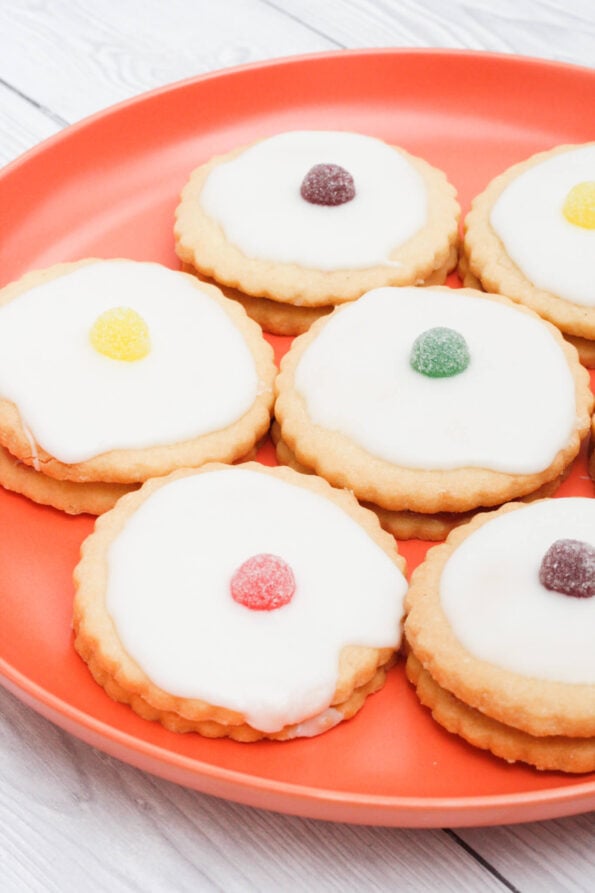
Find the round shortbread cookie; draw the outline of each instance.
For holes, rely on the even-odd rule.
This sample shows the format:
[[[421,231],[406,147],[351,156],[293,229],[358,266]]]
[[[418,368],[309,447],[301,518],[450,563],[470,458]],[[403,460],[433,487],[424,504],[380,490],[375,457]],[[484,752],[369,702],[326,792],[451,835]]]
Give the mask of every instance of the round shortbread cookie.
[[[120,497],[138,488],[140,484],[125,484],[94,482],[78,482],[53,478],[16,459],[9,451],[0,446],[0,485],[8,490],[25,496],[37,503],[55,508],[73,515],[85,513],[95,515],[100,515],[114,507]],[[237,463],[254,460],[257,451],[256,447],[245,456],[239,459]]]
[[[335,305],[315,307],[302,307],[264,298],[247,295],[234,288],[218,283],[225,296],[240,302],[249,316],[253,319],[268,333],[285,336],[293,336],[305,333],[316,320],[331,313]],[[457,264],[457,250],[453,247],[447,262],[439,269],[430,274],[420,285],[424,286],[443,285],[449,274]],[[199,277],[199,279],[216,284],[213,280],[200,274],[189,264],[183,264],[182,269]]]
[[[595,574],[595,501],[588,498],[555,498],[524,505],[512,503],[494,512],[477,515],[470,523],[454,530],[443,545],[433,547],[413,574],[407,601],[406,637],[412,652],[436,683],[464,703],[492,719],[532,736],[559,736],[592,739],[595,735],[595,664],[592,638],[595,620]],[[577,542],[581,561],[572,550],[556,557],[555,577],[543,575],[546,556],[554,544],[570,540]],[[575,589],[583,579],[582,590]]]
[[[400,644],[403,603],[407,585],[394,540],[380,528],[377,518],[349,494],[333,489],[323,480],[288,470],[249,463],[234,467],[215,464],[151,480],[99,518],[93,534],[85,541],[75,574],[76,594],[74,609],[75,647],[110,696],[128,703],[143,716],[161,721],[170,729],[248,740],[318,734],[357,712],[368,694],[379,688]],[[290,569],[295,586],[286,602],[255,609],[255,592],[260,588],[270,600],[281,585],[262,568],[262,559],[270,555]],[[254,557],[259,569],[244,574],[238,596],[233,582]]]
[[[217,157],[195,169],[183,190],[175,221],[176,250],[182,262],[207,277],[242,294],[300,308],[323,308],[356,299],[369,289],[383,285],[421,284],[455,264],[453,253],[458,242],[459,207],[454,188],[440,170],[400,149],[368,136],[345,132],[323,131],[295,131],[277,135]],[[300,187],[310,168],[322,162],[340,163],[355,179],[355,197],[338,205],[314,204],[302,198]]]
[[[509,762],[522,761],[545,771],[561,771],[571,773],[583,773],[595,771],[595,737],[579,738],[561,736],[533,736],[497,721],[464,703],[447,690],[440,687],[411,651],[407,657],[406,674],[415,687],[420,702],[431,710],[433,718],[450,732],[459,735],[472,745],[491,752]]]
[[[180,467],[194,467],[209,461],[232,462],[246,455],[269,428],[273,398],[272,387],[276,373],[271,346],[264,340],[260,329],[235,302],[227,300],[216,287],[199,283],[195,277],[154,264],[122,260],[85,260],[31,273],[0,291],[0,444],[20,461],[48,477],[77,483],[134,484]],[[139,330],[146,342],[141,345],[146,354],[136,360],[125,353],[135,348]]]
[[[7,450],[0,446],[0,485],[9,491],[21,494],[41,505],[47,505],[73,515],[84,513],[98,515],[112,508],[119,498],[139,486],[138,484],[123,484],[95,482],[80,483],[72,481],[60,480],[50,477],[17,459]]]
[[[497,176],[473,202],[465,221],[464,253],[466,257],[463,267],[486,291],[503,294],[530,307],[559,328],[565,334],[582,340],[576,346],[585,350],[586,359],[593,360],[592,343],[595,339],[595,297],[592,286],[592,259],[595,255],[595,216],[592,211],[589,224],[587,197],[582,216],[573,216],[571,209],[565,214],[571,191],[578,186],[590,186],[595,191],[595,142],[580,146],[567,145],[534,155]]]
[[[276,383],[277,398],[274,411],[282,440],[298,463],[339,486],[350,488],[359,500],[390,512],[414,512],[427,516],[474,511],[534,494],[543,487],[555,484],[567,471],[588,432],[593,402],[587,371],[579,364],[576,352],[553,327],[531,311],[500,296],[442,288],[377,289],[314,324],[310,331],[297,339],[283,359]],[[471,354],[468,368],[449,377],[431,377],[410,367],[412,346],[423,333],[445,327],[463,334]]]
[[[375,512],[379,519],[381,526],[399,540],[420,539],[436,542],[444,540],[454,528],[469,521],[477,511],[485,511],[487,507],[479,507],[473,512],[436,513],[432,515],[409,511],[393,511],[385,509],[371,502],[361,501],[363,506]],[[275,420],[271,427],[271,436],[275,446],[276,457],[280,464],[288,466],[301,473],[315,474],[314,470],[305,466],[299,462],[281,438],[279,425]],[[566,473],[557,479],[544,485],[534,492],[523,497],[519,501],[528,501],[553,496],[566,477]]]

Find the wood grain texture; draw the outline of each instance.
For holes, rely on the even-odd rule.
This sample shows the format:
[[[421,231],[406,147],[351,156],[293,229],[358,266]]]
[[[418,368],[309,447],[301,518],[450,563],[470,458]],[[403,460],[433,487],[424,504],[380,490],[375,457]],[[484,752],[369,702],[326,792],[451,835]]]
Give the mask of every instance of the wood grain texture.
[[[477,829],[458,829],[456,834],[475,850],[479,852],[513,884],[525,893],[543,893],[550,890],[561,891],[565,893],[584,893],[595,888],[595,814],[581,816],[539,823],[529,823],[521,826]]]
[[[590,66],[595,66],[595,4],[590,0],[547,0],[499,0],[468,0],[464,2],[437,0],[325,0],[324,4],[317,0],[271,0],[271,5],[290,13],[322,34],[333,38],[348,47],[423,46],[476,49],[541,57]]]
[[[586,816],[521,826],[458,830],[454,832],[355,827],[277,815],[217,800],[151,777],[71,738],[0,689],[0,889],[5,893],[28,891],[242,891],[462,891],[518,889],[524,893],[585,893],[595,888],[595,818]],[[260,59],[346,47],[387,46],[441,46],[512,52],[589,65],[595,65],[595,3],[591,0],[393,0],[169,0],[102,0],[0,0],[0,164],[7,161],[68,123],[147,89],[200,73]]]
[[[4,165],[41,141],[57,132],[61,129],[60,124],[53,120],[43,111],[33,105],[14,91],[0,84],[0,166]]]
[[[132,0],[98,3],[93,0],[20,0],[16,3],[0,2],[0,33],[11,37],[4,41],[0,58],[0,77],[39,103],[53,109],[70,123],[112,104],[157,86],[213,70],[286,54],[335,49],[334,43],[259,0],[167,0]]]

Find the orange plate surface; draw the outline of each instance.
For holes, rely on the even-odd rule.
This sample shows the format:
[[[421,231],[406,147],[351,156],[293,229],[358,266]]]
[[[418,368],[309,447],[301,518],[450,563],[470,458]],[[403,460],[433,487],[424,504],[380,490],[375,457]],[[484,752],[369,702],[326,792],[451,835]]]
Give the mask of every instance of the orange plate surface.
[[[388,50],[319,55],[251,66],[178,84],[120,105],[63,132],[6,168],[0,176],[0,274],[3,284],[29,269],[88,256],[122,256],[176,266],[171,224],[179,192],[190,170],[212,154],[288,128],[331,128],[359,130],[399,144],[445,170],[459,190],[463,208],[495,173],[534,152],[561,143],[594,140],[595,71],[525,59],[472,53]],[[402,666],[396,667],[383,691],[371,698],[356,718],[314,740],[247,745],[171,733],[109,700],[72,649],[70,622],[73,591],[71,576],[81,542],[94,526],[90,517],[72,518],[1,491],[0,584],[2,604],[0,631],[0,674],[3,684],[29,705],[82,739],[136,766],[201,791],[261,807],[319,818],[402,826],[469,825],[526,821],[581,812],[595,807],[595,776],[569,777],[508,764],[471,747],[437,726],[406,683]],[[584,457],[561,492],[593,495]],[[420,542],[403,546],[411,568],[426,550]],[[274,339],[280,355],[287,348],[287,339]],[[270,444],[261,458],[273,462]]]

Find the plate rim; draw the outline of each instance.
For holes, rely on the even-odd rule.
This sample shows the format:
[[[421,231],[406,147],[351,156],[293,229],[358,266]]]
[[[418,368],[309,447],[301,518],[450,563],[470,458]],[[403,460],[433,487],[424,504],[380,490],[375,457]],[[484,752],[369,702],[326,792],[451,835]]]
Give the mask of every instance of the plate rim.
[[[489,825],[492,810],[525,808],[532,810],[538,803],[554,806],[585,799],[595,809],[595,781],[579,782],[536,791],[457,797],[425,797],[372,795],[343,790],[323,788],[264,778],[188,757],[147,741],[115,727],[83,711],[48,691],[22,674],[0,657],[0,684],[22,701],[30,705],[30,698],[46,709],[37,711],[60,727],[84,741],[106,751],[97,741],[111,743],[134,755],[138,754],[161,766],[180,769],[198,779],[203,778],[224,782],[238,788],[240,792],[255,791],[291,798],[293,808],[300,803],[322,804],[331,807],[349,806],[364,813],[400,811],[416,813],[452,813],[452,825],[465,823],[457,820],[466,818],[469,811],[486,814]],[[524,814],[507,818],[506,823],[528,821]],[[146,770],[171,780],[171,773],[161,773],[155,767]],[[366,820],[365,824],[393,824],[389,822]],[[250,803],[249,799],[238,797],[238,802]],[[93,740],[82,734],[83,729],[89,732]],[[202,787],[186,784],[196,790],[201,791]],[[131,759],[130,764],[138,767],[138,762]],[[295,814],[310,815],[298,810]],[[561,815],[557,811],[550,818]],[[437,827],[441,822],[426,827]],[[113,748],[107,748],[107,752],[113,753]],[[69,723],[74,723],[76,728],[72,729]],[[226,795],[223,799],[233,799]]]
[[[393,56],[399,58],[426,56],[448,59],[472,59],[502,65],[529,67],[568,74],[580,74],[595,79],[595,68],[563,61],[528,55],[463,48],[398,47],[350,48],[287,55],[261,60],[256,60],[187,77],[144,91],[109,105],[63,127],[55,133],[43,139],[0,168],[0,182],[23,165],[28,163],[57,143],[69,138],[76,132],[93,125],[102,119],[120,113],[129,107],[148,102],[159,96],[186,89],[203,82],[238,76],[251,71],[312,64],[318,61],[331,61],[343,58],[376,58],[380,56]]]

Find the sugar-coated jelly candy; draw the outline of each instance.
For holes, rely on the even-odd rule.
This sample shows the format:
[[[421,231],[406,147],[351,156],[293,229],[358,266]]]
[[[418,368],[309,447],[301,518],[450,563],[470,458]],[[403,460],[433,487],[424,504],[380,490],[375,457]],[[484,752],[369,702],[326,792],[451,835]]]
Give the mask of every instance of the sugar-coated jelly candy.
[[[541,564],[539,572],[539,579],[544,587],[567,595],[582,598],[595,596],[595,547],[586,542],[572,539],[559,539],[554,542],[546,552]]]
[[[468,367],[470,360],[469,349],[463,336],[455,330],[445,327],[436,327],[422,332],[414,341],[410,357],[410,364],[414,370],[428,377],[435,378],[451,377],[460,374]]]
[[[274,610],[287,604],[293,596],[295,591],[295,578],[291,568],[281,557],[271,554],[263,553],[254,555],[241,564],[233,574],[230,585],[231,595],[235,601],[253,610]]]
[[[569,222],[577,226],[588,229],[595,229],[595,181],[586,181],[577,184],[570,190],[566,198],[563,208],[564,215]]]
[[[144,319],[133,309],[126,307],[115,307],[104,312],[97,318],[90,331],[90,339],[93,346],[98,352],[112,359],[127,361],[135,361],[144,358],[150,351],[150,336],[148,327]]]
[[[353,178],[349,172],[339,165],[321,163],[313,166],[303,179],[300,190],[302,198],[313,204],[332,206],[340,205],[352,200],[355,195],[355,187]]]

